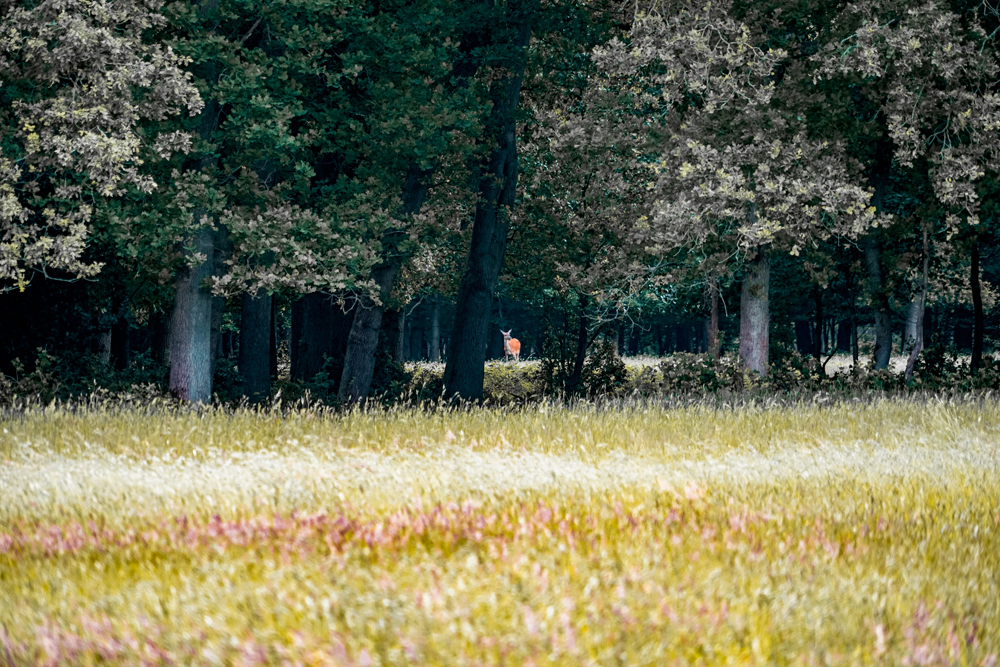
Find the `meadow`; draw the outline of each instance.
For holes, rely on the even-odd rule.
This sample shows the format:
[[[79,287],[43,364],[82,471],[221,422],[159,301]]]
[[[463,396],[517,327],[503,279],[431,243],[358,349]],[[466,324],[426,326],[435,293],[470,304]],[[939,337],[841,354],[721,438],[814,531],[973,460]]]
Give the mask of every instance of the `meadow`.
[[[336,413],[317,408],[244,410],[188,409],[155,402],[141,409],[55,407],[5,413],[0,423],[0,664],[469,665],[998,665],[1000,646],[1000,407],[991,396],[837,401],[822,397],[793,404],[748,402],[734,407],[704,403],[543,404],[516,409],[381,409]]]

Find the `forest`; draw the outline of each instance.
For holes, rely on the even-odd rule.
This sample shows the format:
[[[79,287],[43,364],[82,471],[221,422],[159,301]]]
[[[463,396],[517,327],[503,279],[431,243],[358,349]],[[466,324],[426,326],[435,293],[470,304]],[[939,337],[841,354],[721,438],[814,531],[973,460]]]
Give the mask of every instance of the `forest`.
[[[576,395],[637,384],[622,371],[620,356],[676,357],[676,372],[746,386],[773,378],[782,387],[827,382],[836,365],[865,386],[998,386],[1000,377],[991,354],[1000,335],[998,235],[1000,227],[1000,5],[988,0],[726,0],[715,2],[676,0],[5,0],[0,6],[0,395],[52,398],[142,386],[187,401],[266,401],[282,390],[349,405],[396,392],[418,373],[431,373],[432,394],[478,401],[490,379],[484,361],[505,357],[501,330],[512,330],[545,393]],[[420,360],[444,363],[431,372],[403,364]]]
[[[398,666],[1000,666],[1000,243],[1000,0],[0,0],[0,665],[394,667]]]

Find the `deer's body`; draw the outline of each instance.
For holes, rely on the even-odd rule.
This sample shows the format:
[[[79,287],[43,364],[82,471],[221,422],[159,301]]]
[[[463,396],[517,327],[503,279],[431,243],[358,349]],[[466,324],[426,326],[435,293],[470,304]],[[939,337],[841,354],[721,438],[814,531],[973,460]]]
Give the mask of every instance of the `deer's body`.
[[[521,346],[520,341],[511,337],[512,330],[505,332],[501,330],[504,340],[505,361],[512,355],[516,363],[519,361],[519,357]]]

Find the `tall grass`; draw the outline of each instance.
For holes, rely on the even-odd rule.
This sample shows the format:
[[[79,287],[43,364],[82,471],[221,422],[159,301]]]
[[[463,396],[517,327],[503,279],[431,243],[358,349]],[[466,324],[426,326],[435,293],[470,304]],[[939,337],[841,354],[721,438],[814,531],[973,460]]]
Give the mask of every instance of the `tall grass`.
[[[824,404],[662,407],[654,404],[545,406],[508,411],[478,409],[378,410],[348,412],[183,410],[163,405],[144,410],[47,408],[0,420],[0,651],[13,664],[57,663],[334,664],[996,664],[1000,638],[1000,410],[995,401],[926,399]]]

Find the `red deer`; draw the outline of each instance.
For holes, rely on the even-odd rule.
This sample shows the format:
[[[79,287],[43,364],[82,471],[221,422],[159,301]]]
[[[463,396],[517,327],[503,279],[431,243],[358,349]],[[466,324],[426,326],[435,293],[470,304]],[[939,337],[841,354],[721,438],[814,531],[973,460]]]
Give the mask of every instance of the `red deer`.
[[[512,355],[516,363],[519,361],[519,357],[521,345],[518,339],[511,338],[512,329],[504,333],[501,328],[501,333],[504,338],[505,361]]]

